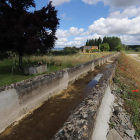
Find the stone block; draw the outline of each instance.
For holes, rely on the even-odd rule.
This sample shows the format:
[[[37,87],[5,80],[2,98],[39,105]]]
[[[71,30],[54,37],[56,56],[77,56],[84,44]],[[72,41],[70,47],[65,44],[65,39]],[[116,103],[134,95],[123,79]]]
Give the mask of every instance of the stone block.
[[[24,68],[24,74],[29,75],[34,75],[42,73],[47,72],[47,64],[43,64],[45,65],[41,65],[29,66]]]
[[[113,130],[110,130],[108,136],[107,135],[107,140],[123,140],[123,139],[118,133],[115,129],[111,129]]]

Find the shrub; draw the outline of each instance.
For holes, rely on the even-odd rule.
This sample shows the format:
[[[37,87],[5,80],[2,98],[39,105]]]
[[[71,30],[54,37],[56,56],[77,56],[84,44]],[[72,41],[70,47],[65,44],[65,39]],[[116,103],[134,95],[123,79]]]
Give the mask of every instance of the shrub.
[[[9,54],[6,52],[0,52],[0,60],[1,60],[5,59],[9,57]]]
[[[99,50],[97,49],[92,49],[91,51],[92,53],[97,52],[99,52]]]
[[[121,46],[118,46],[114,48],[116,49],[114,50],[119,51],[123,51],[125,49]]]
[[[89,49],[86,49],[86,53],[89,53]]]
[[[100,50],[103,51],[109,51],[110,49],[109,45],[106,43],[100,45]]]
[[[140,52],[140,47],[138,47],[134,50],[137,52]]]

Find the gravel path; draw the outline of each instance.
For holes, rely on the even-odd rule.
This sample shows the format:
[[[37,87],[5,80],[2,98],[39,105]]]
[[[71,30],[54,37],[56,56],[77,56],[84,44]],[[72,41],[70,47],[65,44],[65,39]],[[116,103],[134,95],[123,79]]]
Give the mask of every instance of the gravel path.
[[[138,54],[127,54],[137,61],[140,62],[140,56],[139,58]]]

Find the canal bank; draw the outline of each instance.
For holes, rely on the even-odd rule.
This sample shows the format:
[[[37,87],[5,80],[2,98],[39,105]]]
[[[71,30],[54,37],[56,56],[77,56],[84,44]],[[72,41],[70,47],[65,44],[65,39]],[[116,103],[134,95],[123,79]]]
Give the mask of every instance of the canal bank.
[[[17,125],[8,127],[0,136],[0,140],[23,140],[27,139],[34,140],[41,140],[45,139],[46,140],[50,140],[55,134],[62,126],[67,120],[81,102],[88,96],[92,89],[97,83],[104,74],[111,68],[114,61],[109,61],[100,67],[96,67],[94,71],[88,73],[84,76],[81,77],[71,84],[67,88],[57,95],[56,95],[48,100],[40,107],[33,112],[32,112],[18,123],[17,121],[16,124]]]

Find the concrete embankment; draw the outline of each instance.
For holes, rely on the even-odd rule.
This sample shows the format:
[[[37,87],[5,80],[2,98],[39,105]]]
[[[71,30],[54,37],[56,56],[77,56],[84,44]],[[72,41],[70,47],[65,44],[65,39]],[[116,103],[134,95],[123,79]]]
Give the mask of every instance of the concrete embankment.
[[[5,86],[0,88],[0,132],[1,132],[12,123],[22,118],[30,112],[38,107],[45,101],[49,98],[56,94],[60,93],[62,90],[67,88],[70,81],[71,82],[75,80],[75,79],[91,70],[94,70],[95,67],[103,64],[118,54],[111,54],[113,55],[106,56],[102,58],[98,59],[82,64],[78,65],[74,67],[65,69],[54,73],[46,74],[39,76],[35,77],[35,78],[16,83],[9,86]]]
[[[88,96],[78,107],[74,112],[68,119],[63,126],[54,137],[53,140],[63,140],[67,139],[72,140],[105,140],[107,139],[106,136],[109,129],[108,123],[111,116],[111,105],[112,105],[114,101],[114,97],[112,94],[111,96],[110,87],[112,83],[112,79],[115,73],[116,66],[117,64],[117,59],[105,73],[101,78],[98,83],[92,90],[90,94]]]

